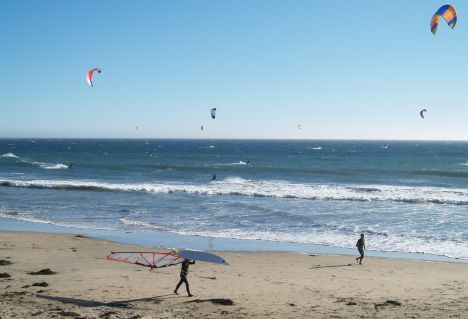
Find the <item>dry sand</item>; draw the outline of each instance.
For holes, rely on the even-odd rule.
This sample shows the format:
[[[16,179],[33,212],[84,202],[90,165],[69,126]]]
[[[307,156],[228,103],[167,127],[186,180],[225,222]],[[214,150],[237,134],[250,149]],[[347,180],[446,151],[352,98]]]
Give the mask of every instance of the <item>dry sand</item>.
[[[150,272],[144,267],[108,261],[104,257],[112,250],[142,250],[141,248],[71,235],[16,232],[0,232],[0,274],[9,274],[10,278],[0,278],[0,318],[286,318],[468,318],[468,265],[430,262],[366,258],[362,266],[356,265],[352,256],[320,256],[282,252],[216,252],[231,262],[230,266],[197,263],[190,268],[189,279],[194,297],[188,298],[182,285],[179,296],[172,293],[179,278],[179,265]],[[57,274],[50,275],[35,275],[27,274],[48,268]],[[234,305],[223,305],[230,302]]]

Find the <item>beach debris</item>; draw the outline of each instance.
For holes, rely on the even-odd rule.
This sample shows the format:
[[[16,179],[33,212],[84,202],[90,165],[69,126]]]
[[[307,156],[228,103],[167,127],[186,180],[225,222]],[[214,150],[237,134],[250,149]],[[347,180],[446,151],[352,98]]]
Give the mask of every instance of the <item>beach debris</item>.
[[[48,268],[45,269],[42,269],[36,272],[30,272],[27,274],[32,275],[53,275],[57,273]]]
[[[88,72],[86,77],[87,83],[88,81],[89,86],[93,86],[92,78],[94,74],[94,72],[102,73],[101,72],[103,71],[99,68],[94,68],[89,71]]]
[[[0,278],[9,278],[12,276],[10,274],[6,273],[0,273]]]
[[[211,115],[212,119],[215,119],[216,115],[216,111],[217,109],[216,108],[212,108],[211,111]]]
[[[86,236],[78,234],[78,235],[73,236],[76,238],[88,238]]]
[[[29,285],[25,285],[20,288],[29,288],[31,286]]]
[[[419,114],[420,114],[421,118],[424,118],[424,112],[428,112],[426,111],[428,110],[425,109],[421,110]]]
[[[47,282],[40,282],[38,283],[34,283],[30,286],[44,287],[48,287],[49,286]]]
[[[117,314],[117,312],[113,311],[108,311],[104,313],[99,315],[99,318],[106,319],[110,319],[112,315]]]
[[[436,34],[440,18],[442,16],[447,23],[452,29],[455,27],[457,20],[457,13],[454,7],[450,5],[444,5],[437,10],[431,19],[430,25],[431,29],[431,31],[435,36]]]
[[[197,277],[206,279],[215,280],[216,280],[216,277],[208,276],[203,276],[196,274],[195,274]]]
[[[62,311],[58,312],[58,315],[64,316],[75,317],[81,317],[81,314],[77,313],[78,312],[66,311]]]
[[[380,303],[374,304],[374,307],[377,312],[379,309],[380,308],[391,305],[392,306],[400,306],[402,305],[401,302],[393,300],[387,300],[383,303]]]
[[[337,303],[345,303],[345,305],[357,305],[357,303],[351,298],[339,298],[334,302]]]
[[[214,298],[212,299],[197,299],[188,301],[185,303],[197,303],[210,302],[214,304],[225,305],[231,306],[234,305],[234,301],[230,299],[226,298]]]
[[[13,263],[7,260],[0,260],[0,266],[5,266],[10,265]]]
[[[289,303],[288,305],[292,307],[293,307],[297,306],[293,303]]]

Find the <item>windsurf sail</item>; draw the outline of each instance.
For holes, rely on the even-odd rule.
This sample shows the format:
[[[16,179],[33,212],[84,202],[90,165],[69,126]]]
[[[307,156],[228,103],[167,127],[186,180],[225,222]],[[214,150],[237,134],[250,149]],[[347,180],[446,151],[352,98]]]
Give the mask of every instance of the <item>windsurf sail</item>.
[[[200,251],[180,249],[176,249],[168,252],[110,252],[112,253],[105,258],[109,260],[129,263],[151,268],[160,268],[179,264],[186,260],[193,260],[228,265],[229,263],[223,258],[217,255],[211,253]]]
[[[171,252],[170,253],[148,252],[110,252],[112,253],[105,258],[112,261],[126,262],[124,263],[134,264],[146,267],[153,268],[160,268],[179,264],[183,262],[185,258]]]

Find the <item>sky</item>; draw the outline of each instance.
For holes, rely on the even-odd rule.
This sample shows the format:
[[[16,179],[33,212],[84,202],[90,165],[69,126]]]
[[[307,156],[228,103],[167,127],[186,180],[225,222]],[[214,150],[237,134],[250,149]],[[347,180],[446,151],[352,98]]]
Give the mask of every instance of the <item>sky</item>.
[[[359,1],[268,0],[126,1],[113,0],[87,1],[32,1],[0,1],[0,63],[2,74],[0,78],[0,138],[71,138],[232,138],[313,139],[379,139],[468,140],[468,17],[468,2],[460,0],[450,2],[458,11],[458,23],[453,30],[441,21],[436,37],[430,31],[429,22],[435,11],[446,2],[425,0]],[[93,88],[85,82],[86,71],[95,67],[102,67],[102,73],[95,75]],[[211,119],[209,110],[217,107],[217,119]],[[419,118],[419,110],[427,108],[426,119]]]

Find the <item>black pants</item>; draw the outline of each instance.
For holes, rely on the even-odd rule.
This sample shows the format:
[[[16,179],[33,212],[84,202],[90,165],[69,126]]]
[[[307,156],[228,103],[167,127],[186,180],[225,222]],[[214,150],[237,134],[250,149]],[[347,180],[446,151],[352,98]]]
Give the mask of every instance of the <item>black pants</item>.
[[[186,276],[181,275],[180,278],[180,280],[176,287],[175,291],[177,291],[182,284],[183,283],[185,283],[187,292],[190,296],[191,295],[189,287],[189,284]]]
[[[359,250],[360,257],[358,257],[358,260],[359,258],[361,263],[364,257],[364,249],[359,247],[358,248],[358,252]]]

